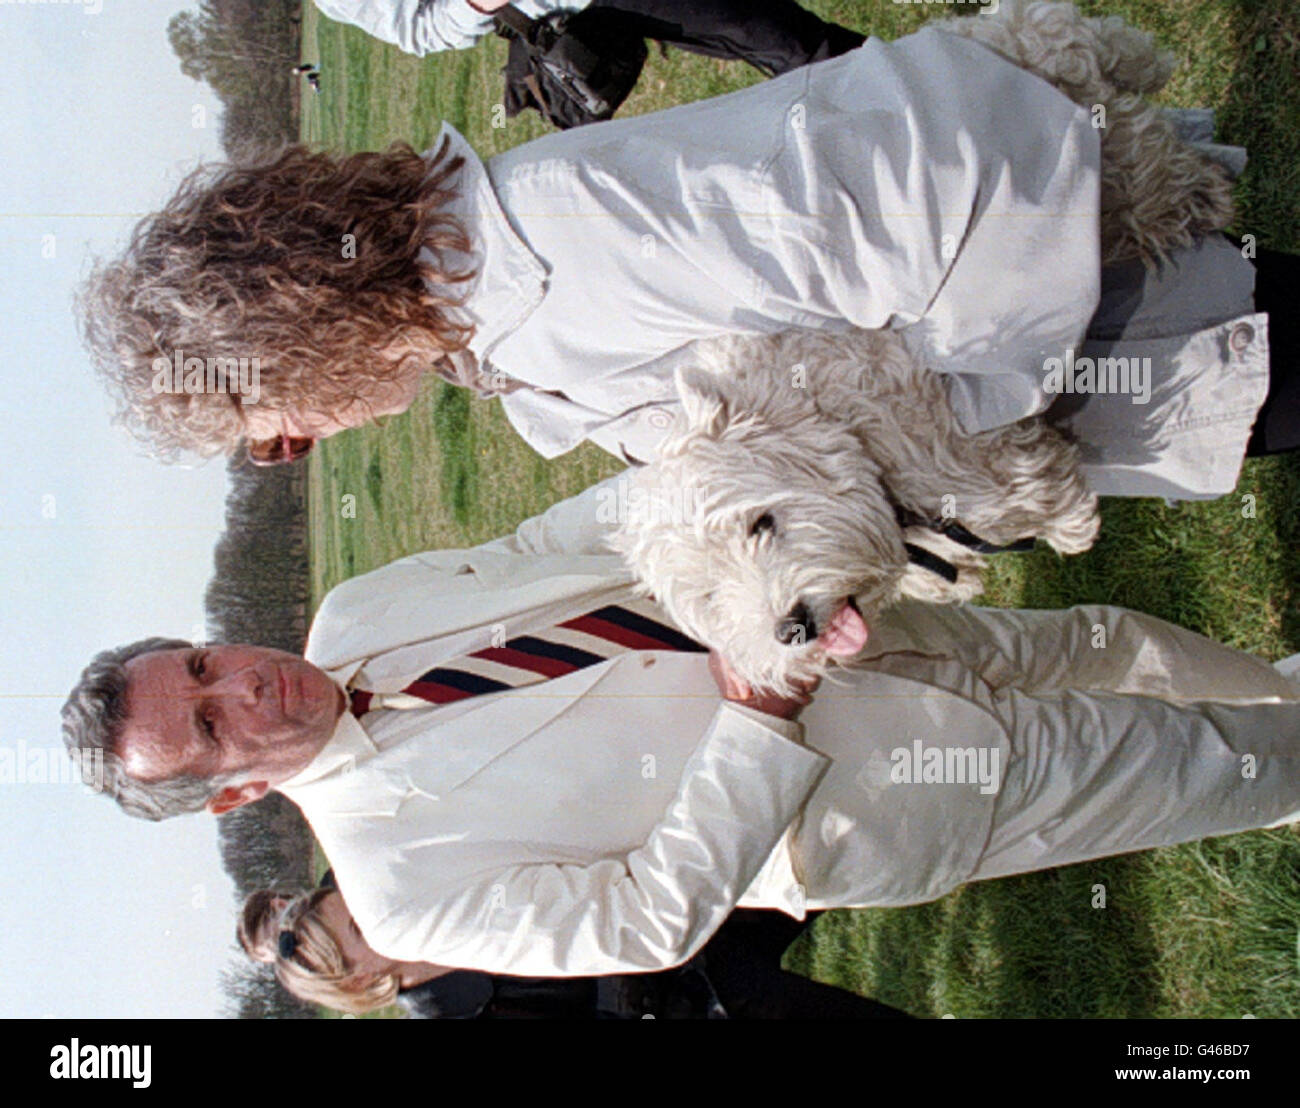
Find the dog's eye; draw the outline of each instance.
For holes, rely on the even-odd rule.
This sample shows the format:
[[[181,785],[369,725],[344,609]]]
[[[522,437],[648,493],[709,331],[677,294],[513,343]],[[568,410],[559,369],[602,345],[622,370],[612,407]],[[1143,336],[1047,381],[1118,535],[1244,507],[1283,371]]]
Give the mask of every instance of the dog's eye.
[[[752,525],[750,535],[756,537],[766,532],[775,534],[776,528],[773,516],[769,513],[764,513],[757,518]]]

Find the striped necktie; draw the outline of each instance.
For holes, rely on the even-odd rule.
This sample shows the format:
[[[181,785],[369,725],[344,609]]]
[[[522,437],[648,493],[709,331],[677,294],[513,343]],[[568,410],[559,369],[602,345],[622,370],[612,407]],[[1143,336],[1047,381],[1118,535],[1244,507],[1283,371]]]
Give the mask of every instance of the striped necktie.
[[[707,649],[668,625],[653,600],[635,599],[616,605],[608,605],[559,624],[547,631],[506,640],[502,646],[484,648],[428,671],[399,693],[379,693],[355,688],[350,692],[352,713],[358,717],[378,708],[411,708],[450,703],[483,694],[534,685],[582,669],[621,654],[639,651],[676,651],[706,653]]]

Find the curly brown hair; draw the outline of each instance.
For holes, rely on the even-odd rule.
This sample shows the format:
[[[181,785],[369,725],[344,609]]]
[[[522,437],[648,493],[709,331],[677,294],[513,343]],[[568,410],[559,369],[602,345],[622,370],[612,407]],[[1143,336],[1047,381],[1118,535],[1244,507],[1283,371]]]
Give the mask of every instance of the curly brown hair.
[[[385,150],[341,156],[291,145],[269,156],[201,167],[184,180],[164,208],[141,221],[120,258],[94,267],[78,298],[84,340],[117,406],[119,419],[163,458],[188,450],[207,455],[232,451],[247,433],[241,399],[233,390],[192,392],[158,387],[157,361],[171,361],[176,351],[201,359],[258,358],[260,405],[269,410],[332,415],[408,384],[466,345],[473,329],[452,321],[445,309],[458,302],[457,285],[475,276],[468,258],[456,269],[448,256],[469,254],[472,245],[461,223],[440,209],[456,195],[453,178],[464,162],[460,156],[447,159],[447,141],[426,157],[402,143]]]

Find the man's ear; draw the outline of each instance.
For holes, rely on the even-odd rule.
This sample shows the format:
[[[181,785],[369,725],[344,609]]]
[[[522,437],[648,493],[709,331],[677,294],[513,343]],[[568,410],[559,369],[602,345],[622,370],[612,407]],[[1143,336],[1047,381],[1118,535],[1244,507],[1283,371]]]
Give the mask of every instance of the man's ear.
[[[680,367],[675,374],[675,383],[690,427],[710,435],[718,435],[730,420],[730,402],[723,385],[715,373],[695,367]]]
[[[208,811],[218,816],[261,798],[269,791],[269,783],[265,781],[254,781],[238,786],[226,786],[208,801],[206,806]]]

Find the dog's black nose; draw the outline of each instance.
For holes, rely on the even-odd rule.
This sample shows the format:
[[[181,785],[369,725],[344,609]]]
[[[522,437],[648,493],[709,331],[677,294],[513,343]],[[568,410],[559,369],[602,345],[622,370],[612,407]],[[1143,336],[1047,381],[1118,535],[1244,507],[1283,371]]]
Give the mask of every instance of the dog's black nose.
[[[806,606],[801,602],[796,604],[787,616],[778,622],[776,629],[776,636],[781,643],[787,645],[800,645],[814,640],[817,636],[816,627]]]

